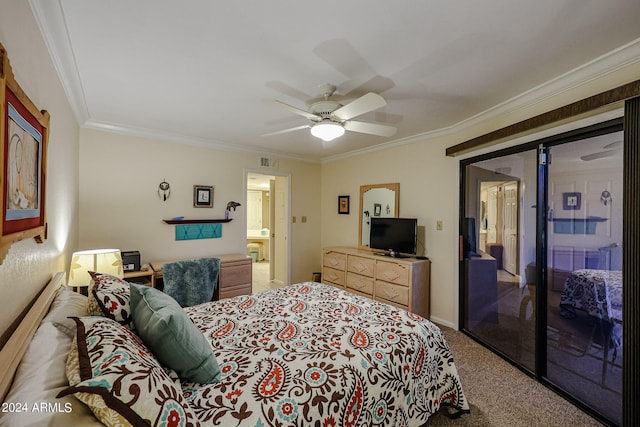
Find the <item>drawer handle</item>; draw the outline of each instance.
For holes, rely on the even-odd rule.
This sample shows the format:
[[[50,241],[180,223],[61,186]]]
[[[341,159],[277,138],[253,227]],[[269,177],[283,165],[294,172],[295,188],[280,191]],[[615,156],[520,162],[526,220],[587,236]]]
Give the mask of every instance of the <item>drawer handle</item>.
[[[400,276],[397,272],[393,271],[387,271],[383,273],[384,277],[390,280],[394,280],[400,277]]]

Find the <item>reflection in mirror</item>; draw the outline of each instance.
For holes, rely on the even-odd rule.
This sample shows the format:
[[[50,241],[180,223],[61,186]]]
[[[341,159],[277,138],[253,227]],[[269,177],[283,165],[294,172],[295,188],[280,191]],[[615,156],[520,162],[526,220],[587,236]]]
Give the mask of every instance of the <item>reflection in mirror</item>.
[[[370,227],[370,220],[372,216],[381,217],[398,217],[399,203],[399,183],[366,185],[360,187],[359,234],[359,248],[364,249],[369,249]]]

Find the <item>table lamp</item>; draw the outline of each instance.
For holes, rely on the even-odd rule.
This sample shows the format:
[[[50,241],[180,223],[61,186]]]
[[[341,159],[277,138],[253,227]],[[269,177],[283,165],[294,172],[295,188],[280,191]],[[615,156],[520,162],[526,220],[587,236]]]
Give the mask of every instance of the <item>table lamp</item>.
[[[107,274],[122,278],[124,275],[122,263],[121,253],[119,249],[96,249],[90,250],[74,252],[70,264],[68,286],[72,286],[77,288],[90,286],[91,281],[91,277],[88,272],[92,271],[100,273]]]

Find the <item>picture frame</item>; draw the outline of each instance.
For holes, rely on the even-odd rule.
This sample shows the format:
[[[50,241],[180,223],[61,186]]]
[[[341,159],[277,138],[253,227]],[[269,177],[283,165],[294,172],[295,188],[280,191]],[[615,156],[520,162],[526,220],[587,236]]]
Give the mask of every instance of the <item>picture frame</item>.
[[[342,196],[338,196],[338,214],[349,214],[350,212],[350,196],[348,195],[340,195]]]
[[[214,190],[214,186],[194,185],[194,195],[193,206],[197,208],[213,208]]]
[[[563,210],[579,210],[581,207],[581,192],[566,192],[562,194],[563,200]]]
[[[50,117],[47,111],[38,109],[25,93],[15,79],[9,61],[8,55],[2,44],[0,44],[0,200],[2,200],[2,217],[0,223],[0,265],[13,243],[33,237],[37,243],[42,243],[46,237],[46,167]]]

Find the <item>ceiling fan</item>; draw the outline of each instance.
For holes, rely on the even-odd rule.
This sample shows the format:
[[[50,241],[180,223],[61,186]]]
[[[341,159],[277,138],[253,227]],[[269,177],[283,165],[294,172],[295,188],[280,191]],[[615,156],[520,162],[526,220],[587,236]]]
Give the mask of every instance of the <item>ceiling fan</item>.
[[[308,111],[303,110],[280,101],[271,99],[265,101],[311,120],[311,124],[304,125],[265,134],[262,136],[271,136],[308,128],[312,129],[311,134],[325,141],[330,141],[343,135],[346,131],[350,131],[388,137],[392,136],[396,133],[397,129],[391,126],[352,120],[353,118],[380,108],[387,104],[384,98],[378,94],[370,92],[345,105],[330,99],[335,92],[336,86],[329,84],[324,84],[319,87],[321,91],[322,97],[311,104]]]
[[[608,144],[604,146],[602,151],[600,151],[585,155],[581,156],[580,159],[584,161],[590,161],[602,158],[611,157],[618,153],[622,150],[623,142],[621,141],[617,141]]]

